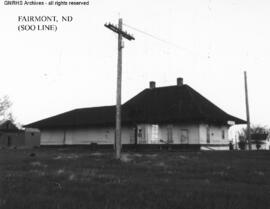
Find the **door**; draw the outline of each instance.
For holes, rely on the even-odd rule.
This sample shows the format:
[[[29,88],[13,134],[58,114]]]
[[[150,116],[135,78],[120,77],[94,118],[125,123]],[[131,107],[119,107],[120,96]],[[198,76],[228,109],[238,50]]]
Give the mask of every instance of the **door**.
[[[211,128],[207,127],[207,137],[206,135],[207,139],[208,140],[206,140],[209,145],[210,141],[210,129]]]
[[[136,126],[134,127],[133,127],[130,133],[130,144],[137,144],[137,134],[138,130],[137,132],[137,126]]]
[[[172,125],[168,125],[167,128],[167,143],[171,144],[172,142],[173,144],[173,126]]]
[[[180,134],[180,143],[183,144],[188,144],[189,142],[189,134],[187,129],[181,129]]]
[[[12,144],[12,141],[10,136],[8,136],[7,139],[7,145],[9,148]]]
[[[140,144],[146,144],[145,135],[145,130],[143,126],[138,126],[137,129],[137,143]]]
[[[159,139],[158,135],[159,137],[159,126],[157,125],[152,125],[151,128],[151,138],[152,139],[148,140],[148,144],[150,142],[152,144],[156,144],[160,143]]]

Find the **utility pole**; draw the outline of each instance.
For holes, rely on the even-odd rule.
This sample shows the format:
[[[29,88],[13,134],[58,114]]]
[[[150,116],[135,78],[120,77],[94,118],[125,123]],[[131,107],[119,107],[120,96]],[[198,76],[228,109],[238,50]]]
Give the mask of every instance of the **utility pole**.
[[[117,72],[117,83],[116,102],[116,118],[115,137],[115,143],[116,159],[120,159],[121,155],[121,97],[122,77],[122,50],[123,46],[122,39],[123,37],[130,41],[135,39],[133,36],[122,30],[123,21],[120,17],[118,24],[118,27],[110,23],[103,25],[118,34],[118,53]]]
[[[247,125],[247,141],[249,150],[251,150],[251,144],[250,129],[250,122],[249,107],[248,94],[247,79],[247,74],[245,70],[244,72],[245,88],[245,97],[246,109]]]

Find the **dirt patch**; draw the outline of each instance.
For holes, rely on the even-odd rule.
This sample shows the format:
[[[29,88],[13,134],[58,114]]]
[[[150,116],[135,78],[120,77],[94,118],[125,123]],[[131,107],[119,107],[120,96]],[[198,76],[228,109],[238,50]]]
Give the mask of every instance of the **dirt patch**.
[[[75,154],[71,153],[73,154],[65,154],[59,155],[53,158],[54,160],[65,159],[75,159],[79,158],[79,155]]]
[[[39,176],[45,176],[45,172],[40,170],[35,170],[37,169],[33,170],[30,170],[30,173],[33,173]]]
[[[155,166],[163,167],[167,167],[167,166],[164,162],[160,162],[154,165],[157,165]]]
[[[265,175],[264,172],[260,171],[255,171],[254,173],[259,176],[264,176]]]
[[[30,165],[34,167],[41,167],[46,168],[49,166],[45,164],[42,164],[42,163],[38,161],[33,161],[35,162],[31,162]]]
[[[122,154],[120,160],[123,162],[127,162],[125,163],[130,162],[133,160],[130,154]]]
[[[66,172],[65,171],[64,169],[63,169],[58,169],[56,173],[58,174],[56,175],[60,175]]]
[[[143,155],[138,153],[136,153],[132,156],[139,157],[143,157]]]
[[[159,155],[155,154],[147,154],[144,156],[151,158],[155,158]]]
[[[69,181],[75,180],[75,174],[71,173],[73,174],[70,174],[68,179],[71,180]]]
[[[32,162],[30,163],[32,167],[33,166],[41,166],[42,164],[40,162],[36,161],[37,162]]]
[[[92,153],[89,155],[94,156],[103,156],[105,154],[98,152],[94,152],[96,153]]]
[[[187,160],[188,158],[188,157],[181,155],[178,157],[183,160]]]

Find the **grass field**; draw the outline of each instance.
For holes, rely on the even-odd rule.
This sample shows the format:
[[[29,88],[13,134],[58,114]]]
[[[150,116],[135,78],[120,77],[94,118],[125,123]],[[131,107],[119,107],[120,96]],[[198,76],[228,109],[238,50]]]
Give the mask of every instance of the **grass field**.
[[[7,209],[113,209],[146,209],[150,208],[169,209],[179,208],[188,209],[247,209],[270,208],[270,152],[171,152],[167,151],[159,152],[123,152],[122,160],[118,161],[113,158],[113,152],[107,151],[93,151],[85,149],[65,148],[51,148],[49,149],[21,150],[0,150],[0,209]],[[35,156],[29,155],[35,152]]]

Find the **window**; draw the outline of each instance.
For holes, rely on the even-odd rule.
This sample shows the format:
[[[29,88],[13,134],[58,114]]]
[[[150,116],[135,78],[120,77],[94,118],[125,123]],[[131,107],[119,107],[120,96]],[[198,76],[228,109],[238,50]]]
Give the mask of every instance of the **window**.
[[[222,139],[225,139],[225,130],[222,130]]]
[[[168,125],[167,128],[167,143],[173,143],[173,126],[172,125]]]
[[[140,127],[138,130],[138,137],[142,138],[140,137],[142,137],[142,129]]]
[[[180,141],[181,139],[181,144],[188,144],[189,140],[189,136],[188,129],[182,129],[181,132]]]
[[[206,135],[207,134],[206,138],[206,142],[209,143],[210,143],[210,129],[207,125],[207,128],[206,133],[207,131]]]
[[[158,138],[159,126],[157,125],[152,125],[152,130],[151,143],[156,143],[160,142],[158,141],[159,139]]]
[[[138,127],[137,132],[137,139],[139,144],[145,144],[146,143],[145,134],[145,128],[143,127]]]

